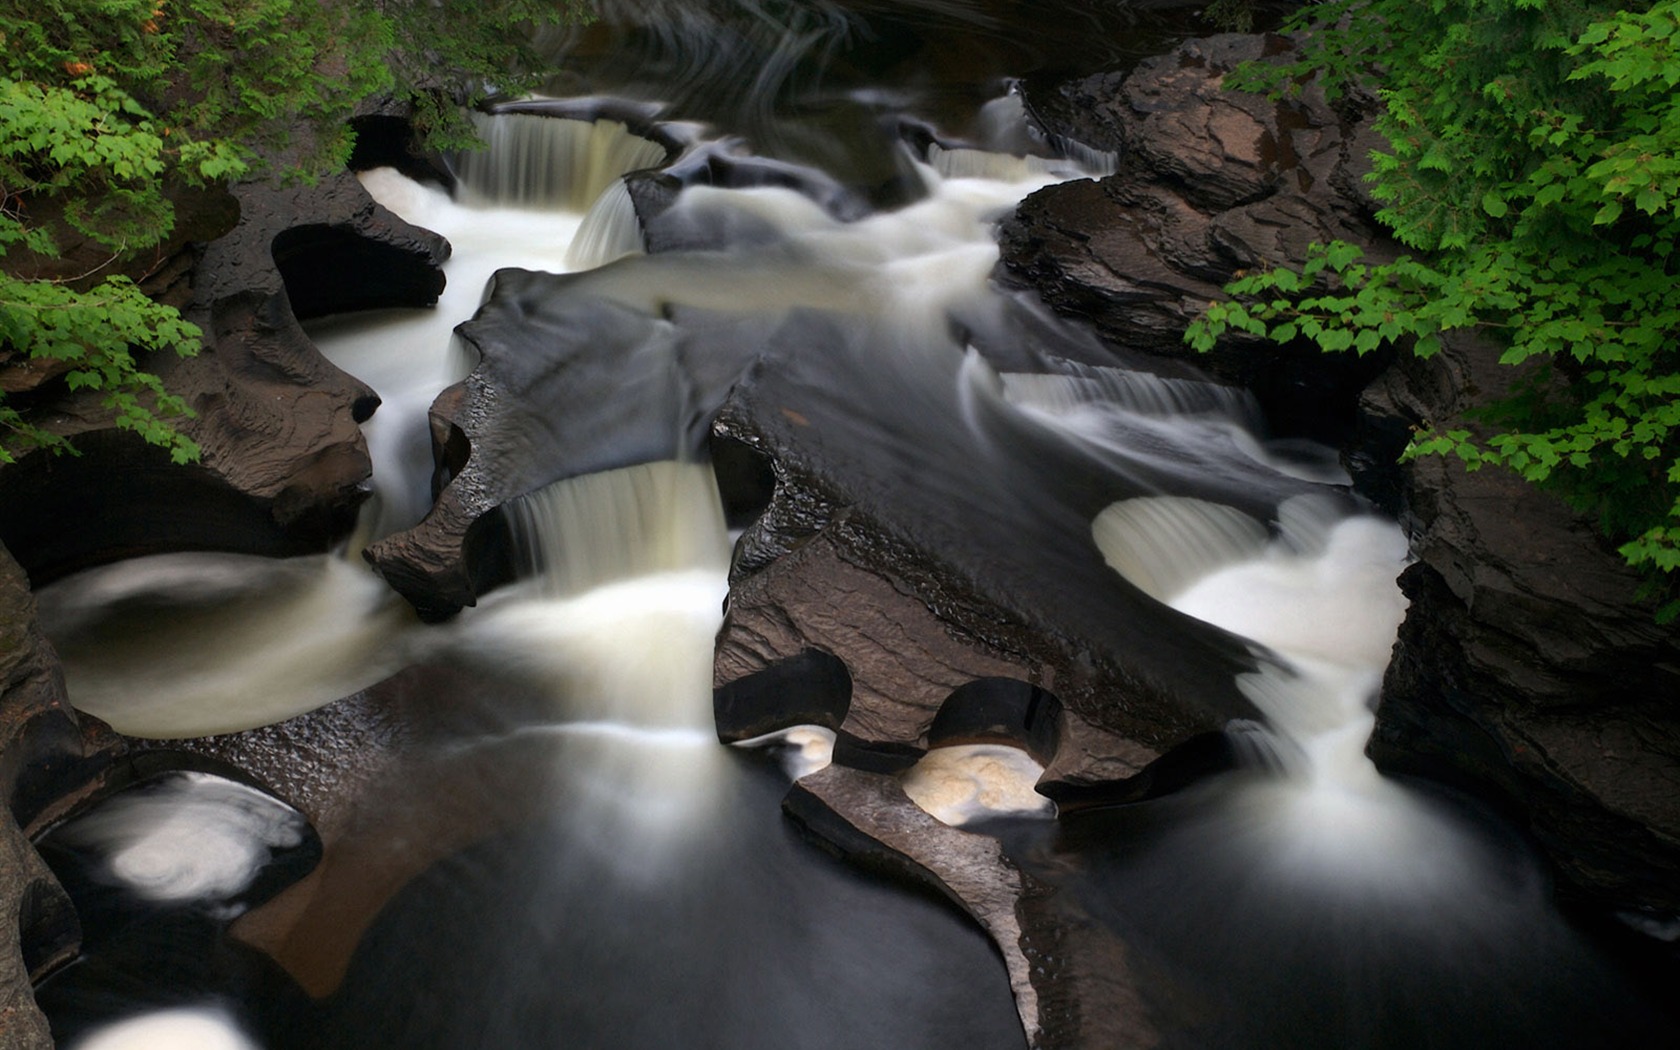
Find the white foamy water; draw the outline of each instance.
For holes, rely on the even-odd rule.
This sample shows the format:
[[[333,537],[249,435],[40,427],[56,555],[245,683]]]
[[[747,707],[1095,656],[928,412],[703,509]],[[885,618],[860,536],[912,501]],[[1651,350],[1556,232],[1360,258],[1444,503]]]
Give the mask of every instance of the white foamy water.
[[[373,198],[408,222],[445,236],[454,249],[443,267],[447,283],[437,305],[430,309],[368,312],[314,321],[307,326],[312,339],[330,361],[375,389],[383,403],[363,428],[373,462],[376,521],[365,538],[377,538],[416,524],[430,506],[431,441],[425,415],[440,391],[463,378],[470,366],[453,340],[453,327],[470,318],[481,304],[487,282],[494,271],[505,266],[561,274],[575,269],[566,259],[584,216],[580,212],[461,206],[440,188],[419,184],[389,168],[362,173],[361,180]]]
[[[671,211],[702,228],[724,225],[724,215],[768,231],[769,243],[717,252],[650,256],[613,270],[611,278],[589,286],[594,293],[655,314],[667,302],[731,312],[782,312],[803,307],[860,318],[883,319],[904,330],[944,333],[949,312],[995,295],[988,280],[1000,257],[992,225],[1031,191],[1061,180],[1049,175],[1028,176],[1016,181],[984,178],[944,178],[927,165],[919,166],[930,193],[910,206],[843,223],[794,190],[782,188],[728,189],[704,186],[687,187]]]
[[[171,739],[233,732],[284,720],[365,688],[399,669],[412,655],[410,643],[420,629],[410,607],[363,567],[333,556],[275,559],[219,553],[181,553],[142,558],[92,569],[43,588],[39,595],[42,626],[60,652],[72,704],[131,736]]]
[[[612,181],[601,194],[582,220],[566,257],[566,263],[572,270],[583,270],[601,266],[628,255],[642,254],[644,250],[642,230],[628,186],[623,179]]]
[[[1409,558],[1406,539],[1395,523],[1369,516],[1341,516],[1327,500],[1305,495],[1281,505],[1273,539],[1262,524],[1226,506],[1170,497],[1126,501],[1107,508],[1093,524],[1093,537],[1111,566],[1175,609],[1264,645],[1281,663],[1265,660],[1258,671],[1239,677],[1238,687],[1265,716],[1267,732],[1246,732],[1242,739],[1288,775],[1251,783],[1234,795],[1226,820],[1267,866],[1266,877],[1296,883],[1348,881],[1348,888],[1375,888],[1421,900],[1438,897],[1469,881],[1472,847],[1464,832],[1379,772],[1363,751],[1375,722],[1374,705],[1406,605],[1396,579]]]
[[[958,826],[991,817],[1054,816],[1054,804],[1034,789],[1045,769],[1023,749],[1001,744],[966,744],[933,748],[900,777],[904,792],[921,808],[947,825]]]
[[[1265,525],[1230,507],[1181,497],[1152,497],[1123,501],[1104,510],[1093,523],[1093,537],[1110,566],[1156,598],[1182,612],[1259,642],[1285,661],[1241,678],[1237,684],[1288,742],[1285,762],[1298,753],[1300,771],[1328,783],[1371,785],[1379,780],[1362,750],[1374,721],[1371,707],[1407,605],[1396,580],[1408,559],[1407,541],[1396,524],[1370,516],[1343,517],[1327,501],[1305,495],[1285,502],[1279,509],[1276,538],[1269,538]]]
[[[791,779],[797,780],[826,768],[832,763],[837,734],[831,729],[814,725],[799,725],[767,734],[734,742],[733,746],[745,749],[769,748],[777,754]]]
[[[225,1011],[214,1007],[165,1010],[126,1019],[100,1028],[74,1043],[68,1050],[261,1050]]]
[[[245,891],[275,852],[301,844],[306,826],[302,815],[254,788],[205,773],[179,772],[106,800],[56,833],[61,842],[96,853],[103,859],[103,878],[145,900],[174,903],[225,901]]]
[[[713,637],[721,621],[721,606],[728,587],[723,572],[699,570],[653,574],[601,585],[568,597],[546,597],[528,588],[508,589],[463,614],[453,642],[472,658],[493,661],[500,671],[546,683],[557,698],[556,718],[580,721],[611,720],[644,727],[710,728],[711,711],[710,681]]]

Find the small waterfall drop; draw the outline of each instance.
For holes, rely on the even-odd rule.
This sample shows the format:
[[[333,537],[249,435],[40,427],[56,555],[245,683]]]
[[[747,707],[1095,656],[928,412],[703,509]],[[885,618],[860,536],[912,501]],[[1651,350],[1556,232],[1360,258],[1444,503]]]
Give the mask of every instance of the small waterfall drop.
[[[525,731],[568,737],[568,775],[589,818],[578,822],[615,866],[654,879],[692,834],[702,834],[727,762],[712,725],[711,649],[727,591],[728,534],[713,472],[707,463],[655,462],[563,480],[517,500],[505,509],[527,579],[465,614],[454,644],[463,657],[537,685],[552,698],[551,722]]]
[[[1064,416],[1075,413],[1084,407],[1098,404],[1156,417],[1210,416],[1227,418],[1249,429],[1258,429],[1261,423],[1259,405],[1249,391],[1206,381],[1165,377],[1149,373],[1109,369],[1091,369],[1082,374],[1007,373],[1001,376],[1005,398],[1013,403]]]
[[[665,461],[563,480],[511,503],[505,509],[511,520],[516,545],[527,573],[538,578],[545,594],[567,598],[606,584],[647,575],[691,571],[725,572],[729,563],[727,528],[714,477],[709,465]]]
[[[643,234],[628,186],[623,179],[615,179],[604,189],[583,219],[566,257],[567,266],[577,270],[592,269],[628,255],[640,254],[644,251]]]
[[[928,163],[944,178],[980,178],[1009,182],[1014,182],[1058,174],[1072,174],[1077,167],[1070,163],[1031,155],[1019,156],[967,148],[945,148],[936,143],[929,146]]]
[[[632,133],[626,125],[611,120],[588,121],[520,113],[474,115],[479,134],[487,143],[486,149],[456,155],[452,165],[459,183],[458,200],[470,207],[512,207],[583,212],[620,177],[635,170],[656,166],[666,158],[665,147]]]
[[[1155,599],[1167,602],[1191,583],[1229,565],[1258,555],[1266,548],[1267,530],[1249,515],[1228,506],[1190,497],[1137,497],[1111,505],[1098,515],[1092,526],[1093,537],[1109,566]]]

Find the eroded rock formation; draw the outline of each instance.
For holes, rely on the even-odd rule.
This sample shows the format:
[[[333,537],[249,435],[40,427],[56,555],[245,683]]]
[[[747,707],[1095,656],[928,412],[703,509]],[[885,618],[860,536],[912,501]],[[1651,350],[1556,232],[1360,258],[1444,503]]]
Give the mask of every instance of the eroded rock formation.
[[[65,701],[63,676],[55,654],[36,624],[34,603],[24,572],[0,545],[0,783],[6,805],[0,807],[0,920],[7,935],[0,937],[0,1047],[49,1048],[53,1043],[31,993],[31,979],[74,956],[80,941],[79,925],[68,897],[19,828],[77,789],[90,757],[120,748],[114,738],[94,721],[73,713]]]
[[[1003,228],[1002,245],[1006,277],[1031,287],[1060,312],[1088,320],[1103,336],[1120,346],[1182,356],[1184,328],[1241,271],[1302,263],[1311,244],[1340,240],[1363,244],[1376,259],[1392,251],[1372,222],[1361,176],[1369,170],[1368,151],[1380,145],[1357,103],[1334,109],[1310,87],[1295,99],[1275,100],[1224,90],[1224,77],[1241,62],[1262,60],[1287,49],[1286,41],[1273,36],[1223,35],[1187,41],[1171,53],[1147,60],[1133,70],[1060,85],[1029,86],[1028,106],[1050,132],[1118,152],[1119,168],[1111,178],[1060,183],[1030,196]],[[1253,390],[1279,428],[1314,433],[1332,405],[1346,406],[1378,368],[1354,357],[1328,358],[1313,347],[1279,348],[1233,339],[1196,362],[1228,382]]]
[[[442,288],[441,262],[449,250],[440,237],[409,227],[375,204],[348,173],[308,187],[237,186],[237,225],[186,258],[196,259],[186,313],[205,332],[204,349],[195,357],[156,356],[145,362],[197,415],[173,423],[204,450],[201,462],[182,467],[132,434],[119,430],[96,394],[71,393],[50,382],[33,389],[26,400],[40,425],[73,441],[80,456],[30,455],[0,470],[0,535],[37,585],[93,564],[167,550],[218,549],[277,555],[323,550],[347,532],[364,497],[370,468],[360,426],[379,403],[373,390],[324,361],[299,327],[299,319],[342,310],[431,303]]]
[[[1385,684],[1372,753],[1386,767],[1427,773],[1496,792],[1530,827],[1563,876],[1566,892],[1639,921],[1667,921],[1680,912],[1680,687],[1680,632],[1655,622],[1653,602],[1639,600],[1639,579],[1585,516],[1505,470],[1466,471],[1456,459],[1428,458],[1407,463],[1398,473],[1398,506],[1418,560],[1400,579],[1411,605]],[[1441,427],[1474,426],[1462,413],[1508,389],[1516,371],[1498,364],[1498,348],[1459,338],[1431,361],[1404,360],[1367,392],[1361,405],[1373,438],[1389,437],[1379,461],[1393,457],[1396,438],[1426,419]]]
[[[1401,579],[1411,605],[1386,682],[1373,754],[1386,768],[1430,773],[1496,796],[1529,825],[1564,879],[1565,892],[1658,927],[1680,908],[1680,818],[1674,787],[1680,780],[1680,668],[1675,631],[1654,624],[1651,606],[1636,599],[1638,581],[1590,523],[1556,499],[1497,469],[1471,473],[1445,459],[1393,464],[1413,425],[1444,426],[1508,388],[1511,374],[1488,348],[1461,341],[1431,363],[1403,357],[1359,396],[1384,362],[1336,362],[1311,349],[1269,348],[1235,337],[1205,359],[1212,371],[1255,392],[1282,428],[1327,436],[1361,435],[1349,451],[1362,491],[1400,516],[1419,560]],[[1352,240],[1378,259],[1393,252],[1370,222],[1371,203],[1360,180],[1368,150],[1382,145],[1354,110],[1330,108],[1308,91],[1298,101],[1278,102],[1221,91],[1225,71],[1286,46],[1275,38],[1226,36],[1191,42],[1132,71],[1056,87],[1039,84],[1030,98],[1042,121],[1067,135],[1121,151],[1121,169],[1114,178],[1054,186],[1031,197],[1003,230],[1008,275],[1038,290],[1058,311],[1087,319],[1114,342],[1179,356],[1184,327],[1230,278],[1248,268],[1299,263],[1311,241]]]

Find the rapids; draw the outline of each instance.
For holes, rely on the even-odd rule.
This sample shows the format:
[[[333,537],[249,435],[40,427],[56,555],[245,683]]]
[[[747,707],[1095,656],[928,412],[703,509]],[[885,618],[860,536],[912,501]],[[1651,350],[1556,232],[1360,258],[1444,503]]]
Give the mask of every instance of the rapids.
[[[674,418],[586,465],[528,462],[529,490],[501,508],[517,576],[447,623],[425,624],[361,562],[361,549],[419,523],[433,503],[430,404],[480,365],[457,325],[574,324],[576,304],[615,304],[657,348],[698,346],[712,356],[677,384],[705,408],[706,384],[787,363],[866,431],[882,489],[915,489],[917,510],[955,537],[986,515],[1067,515],[1079,529],[1025,533],[1014,577],[1077,566],[1074,547],[1109,577],[1038,582],[1126,635],[1125,610],[1083,603],[1123,588],[1163,623],[1197,623],[1255,668],[1224,684],[1258,714],[1228,726],[1236,765],[1160,799],[1063,815],[1032,787],[1045,768],[1025,751],[992,744],[937,746],[899,776],[904,794],[940,821],[983,836],[1127,945],[1147,1015],[1137,1043],[1184,1047],[1610,1045],[1644,1031],[1648,1007],[1620,972],[1551,908],[1544,877],[1517,834],[1448,792],[1384,779],[1363,755],[1377,688],[1405,606],[1394,579],[1408,559],[1404,535],[1352,496],[1332,449],[1272,438],[1252,398],[1222,386],[1125,367],[1032,367],[1092,338],[996,287],[995,222],[1035,188],[1106,173],[1115,157],[1039,133],[1002,75],[1112,65],[1153,39],[1133,7],[1059,3],[1038,17],[962,0],[877,3],[623,0],[597,26],[548,41],[568,72],[552,85],[569,117],[528,109],[479,117],[487,150],[450,159],[455,192],[381,168],[360,173],[368,193],[398,216],[449,238],[448,288],[435,309],[325,318],[309,328],[324,355],[377,390],[384,403],[366,427],[377,491],[343,550],[281,562],[216,554],[170,555],[97,568],[42,590],[42,622],[63,656],[72,704],[141,739],[287,731],[355,703],[401,713],[376,736],[347,738],[315,872],[278,896],[227,907],[225,888],[297,842],[289,817],[149,792],[113,798],[64,833],[67,865],[144,867],[169,889],[110,885],[109,926],[89,929],[85,957],[39,990],[61,1045],[91,1050],[151,1047],[1017,1048],[1027,1044],[997,949],[950,902],[850,869],[793,832],[779,809],[790,782],[831,762],[835,732],[799,725],[726,749],[712,723],[712,647],[729,589],[731,533],[713,469]],[[652,229],[642,228],[626,174],[660,170],[681,188]],[[629,418],[659,395],[627,383],[600,393],[599,410]],[[760,354],[764,331],[837,332],[784,357]],[[1052,476],[1060,463],[1127,486]],[[552,406],[522,405],[534,434]]]

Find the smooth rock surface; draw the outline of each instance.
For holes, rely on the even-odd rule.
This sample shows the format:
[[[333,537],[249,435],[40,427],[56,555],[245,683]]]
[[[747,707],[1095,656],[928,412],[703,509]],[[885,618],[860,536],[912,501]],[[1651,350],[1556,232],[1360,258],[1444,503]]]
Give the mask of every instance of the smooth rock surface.
[[[371,389],[324,361],[298,325],[298,318],[339,310],[429,305],[441,289],[446,242],[408,226],[375,204],[348,173],[306,187],[239,186],[239,224],[205,248],[194,272],[189,317],[205,331],[204,348],[195,358],[158,357],[142,362],[197,413],[172,424],[203,448],[202,461],[183,468],[130,433],[119,431],[95,395],[66,393],[35,409],[43,426],[73,440],[81,456],[30,455],[0,470],[0,535],[37,585],[84,567],[132,556],[173,550],[214,549],[283,556],[325,549],[347,533],[366,494],[370,465],[359,425],[379,403]]]

